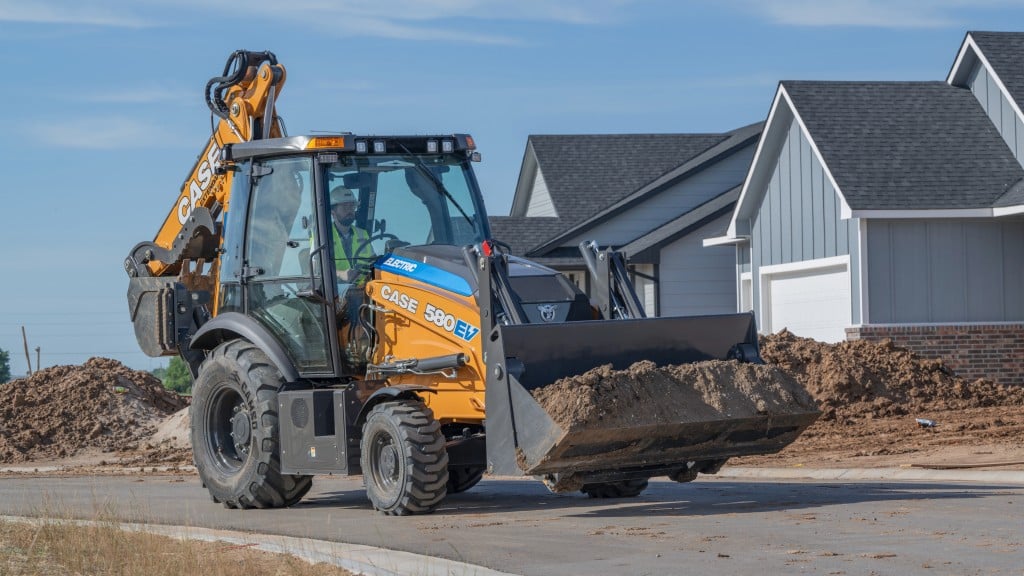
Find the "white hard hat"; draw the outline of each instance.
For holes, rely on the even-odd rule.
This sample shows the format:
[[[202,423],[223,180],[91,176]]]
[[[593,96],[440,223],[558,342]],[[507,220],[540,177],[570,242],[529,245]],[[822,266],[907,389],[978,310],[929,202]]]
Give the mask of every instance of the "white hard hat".
[[[332,206],[337,204],[350,203],[354,204],[358,203],[357,199],[353,191],[343,186],[338,186],[330,191],[330,203]]]

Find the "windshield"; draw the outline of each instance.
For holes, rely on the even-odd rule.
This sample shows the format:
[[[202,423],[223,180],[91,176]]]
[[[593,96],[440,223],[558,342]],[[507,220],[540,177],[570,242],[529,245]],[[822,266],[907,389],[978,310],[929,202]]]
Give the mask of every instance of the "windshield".
[[[486,234],[486,216],[476,201],[474,178],[464,156],[448,154],[418,156],[406,155],[392,155],[345,157],[327,167],[326,178],[331,214],[332,226],[345,229],[351,226],[358,228],[357,237],[368,238],[375,254],[381,255],[397,247],[409,245],[441,244],[461,246],[481,242]],[[352,202],[351,216],[337,205],[343,202]],[[357,257],[358,245],[349,250]]]

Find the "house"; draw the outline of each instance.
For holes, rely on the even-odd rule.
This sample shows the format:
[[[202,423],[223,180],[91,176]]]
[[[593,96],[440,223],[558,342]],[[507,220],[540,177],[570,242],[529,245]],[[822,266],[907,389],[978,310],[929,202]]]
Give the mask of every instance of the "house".
[[[490,217],[492,236],[511,245],[512,252],[564,272],[589,294],[588,276],[578,248],[582,241],[595,241],[601,246],[623,250],[629,257],[631,273],[648,315],[664,316],[732,312],[736,307],[735,251],[728,247],[710,251],[702,248],[703,237],[724,234],[763,124],[758,123],[720,134],[544,135],[532,135],[528,139],[510,216]]]
[[[1024,114],[1024,33],[968,33],[945,82],[843,82],[783,81],[778,86],[765,127],[725,235],[705,240],[706,247],[735,246],[741,308],[754,310],[762,334],[787,328],[795,334],[830,342],[860,338],[876,340],[887,338],[926,355],[942,357],[962,375],[1020,384],[1024,379]]]

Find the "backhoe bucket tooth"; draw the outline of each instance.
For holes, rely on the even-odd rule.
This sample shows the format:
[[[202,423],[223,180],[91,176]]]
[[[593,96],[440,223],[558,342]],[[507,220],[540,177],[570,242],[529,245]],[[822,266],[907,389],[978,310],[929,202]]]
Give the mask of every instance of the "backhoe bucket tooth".
[[[596,367],[611,363],[613,370],[625,370],[638,361],[649,360],[660,366],[744,357],[748,361],[760,363],[752,314],[512,325],[495,327],[485,344],[490,365],[486,387],[488,459],[494,474],[571,474],[592,475],[625,470],[660,470],[660,475],[691,462],[714,461],[736,456],[777,452],[797,438],[819,415],[811,400],[805,403],[777,402],[766,412],[736,406],[714,407],[707,404],[658,407],[656,413],[639,415],[636,422],[624,427],[587,426],[566,430],[554,421],[530,392],[566,377],[582,374]]]

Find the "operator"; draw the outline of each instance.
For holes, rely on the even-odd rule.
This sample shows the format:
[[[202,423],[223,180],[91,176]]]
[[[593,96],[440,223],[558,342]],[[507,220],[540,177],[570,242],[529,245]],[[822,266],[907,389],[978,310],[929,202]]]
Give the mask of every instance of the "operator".
[[[349,324],[350,336],[358,324],[359,311],[363,301],[362,288],[365,284],[368,276],[368,267],[376,257],[369,241],[370,236],[367,231],[354,225],[356,212],[359,206],[356,196],[353,191],[343,186],[337,186],[330,191],[332,230],[333,243],[337,281],[348,285],[339,287],[339,297],[342,297],[342,309]]]
[[[359,206],[355,194],[349,189],[339,185],[330,191],[332,225],[336,272],[339,281],[359,285],[364,284],[366,279],[366,267],[376,258],[369,240],[370,236],[368,232],[354,225],[356,212]]]

